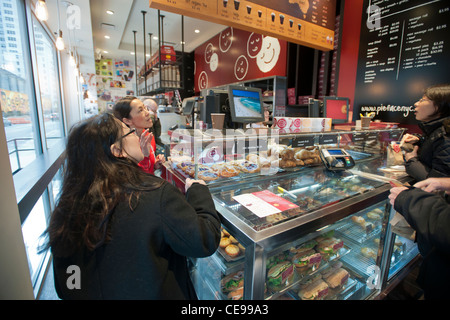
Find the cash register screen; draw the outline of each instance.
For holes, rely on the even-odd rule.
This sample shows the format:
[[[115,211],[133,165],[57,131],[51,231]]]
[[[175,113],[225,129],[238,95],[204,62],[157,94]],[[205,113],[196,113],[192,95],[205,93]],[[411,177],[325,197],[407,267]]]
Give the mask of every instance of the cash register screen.
[[[331,155],[344,155],[344,154],[341,150],[337,149],[327,149],[328,153]]]

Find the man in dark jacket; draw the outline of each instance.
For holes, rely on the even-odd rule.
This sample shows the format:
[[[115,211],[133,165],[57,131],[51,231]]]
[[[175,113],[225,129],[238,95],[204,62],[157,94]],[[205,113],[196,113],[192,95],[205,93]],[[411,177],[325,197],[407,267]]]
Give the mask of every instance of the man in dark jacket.
[[[429,178],[414,185],[415,188],[397,187],[391,189],[391,193],[389,197],[391,203],[398,212],[404,216],[406,220],[416,232],[416,239],[420,253],[423,257],[423,261],[417,281],[424,291],[425,299],[450,299],[450,206],[442,196],[430,192],[442,190],[450,192],[450,178]]]

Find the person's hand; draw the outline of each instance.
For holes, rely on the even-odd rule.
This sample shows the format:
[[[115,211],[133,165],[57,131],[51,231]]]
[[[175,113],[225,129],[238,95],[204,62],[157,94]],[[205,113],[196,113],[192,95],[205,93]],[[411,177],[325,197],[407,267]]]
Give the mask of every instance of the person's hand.
[[[140,144],[141,150],[145,157],[147,157],[150,155],[151,147],[151,142],[153,138],[153,133],[149,132],[147,128],[146,130],[143,131],[140,137]]]
[[[162,164],[166,162],[164,155],[160,154],[159,153],[156,157],[155,162],[155,169],[156,169],[160,168]]]
[[[418,151],[419,147],[416,145],[414,145],[413,150],[413,151],[406,153],[405,151],[404,159],[405,157],[405,161],[407,161],[411,159],[411,158],[418,157]]]
[[[389,197],[391,205],[394,206],[395,199],[396,199],[399,193],[403,191],[409,189],[406,187],[393,187],[395,188],[391,188]]]
[[[445,191],[446,193],[450,193],[450,178],[428,178],[428,179],[418,182],[413,187],[420,188],[425,191],[429,192],[440,191]]]
[[[406,143],[412,143],[412,144],[416,143],[420,140],[417,136],[409,134],[406,134],[402,137],[400,145],[401,144]]]
[[[207,184],[202,180],[196,180],[188,178],[187,177],[185,184],[185,190],[187,193],[187,190],[191,187],[193,183],[197,183],[205,185]]]

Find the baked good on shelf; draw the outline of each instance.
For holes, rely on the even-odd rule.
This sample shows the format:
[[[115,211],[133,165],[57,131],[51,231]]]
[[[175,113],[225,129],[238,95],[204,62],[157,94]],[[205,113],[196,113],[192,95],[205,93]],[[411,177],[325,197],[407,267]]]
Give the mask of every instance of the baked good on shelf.
[[[244,284],[244,272],[245,271],[241,270],[240,271],[233,273],[222,278],[220,282],[221,287],[221,291],[226,294],[230,292],[234,291],[240,288],[243,288]]]
[[[238,167],[241,172],[250,173],[255,173],[260,171],[260,168],[258,164],[256,163],[251,162],[247,160],[243,160],[237,163]]]
[[[335,288],[339,287],[343,285],[348,281],[349,275],[348,271],[342,268],[337,268],[339,269],[334,269],[333,272],[326,277],[324,279],[330,288]]]
[[[378,258],[377,257],[376,251],[371,248],[367,247],[363,247],[362,249],[361,247],[361,254],[365,257],[374,259]]]
[[[219,246],[224,249],[225,248],[229,245],[231,244],[231,240],[227,237],[222,237],[224,238],[221,238]]]
[[[213,171],[211,170],[206,170],[208,171],[204,171],[198,172],[198,178],[205,181],[213,181],[218,179],[219,177],[219,175]]]
[[[381,209],[377,208],[370,211],[366,214],[369,219],[374,220],[381,220],[384,214],[384,213]]]
[[[228,244],[230,245],[226,246],[224,250],[226,254],[232,258],[233,258],[237,257],[240,253],[240,250],[238,246],[234,244]]]
[[[302,300],[311,300],[322,299],[328,294],[329,288],[326,282],[319,278],[299,290],[298,295]]]
[[[278,291],[284,287],[291,284],[293,280],[294,276],[294,268],[293,264],[289,261],[285,260],[286,261],[281,262],[270,268],[267,274],[267,279],[266,283],[269,288],[275,291]]]
[[[312,249],[309,249],[309,250],[298,253],[292,258],[292,261],[299,272],[303,272],[307,271],[311,268],[313,269],[317,268],[320,264],[321,262],[321,254],[316,252]]]
[[[233,177],[239,175],[239,170],[234,166],[230,164],[225,164],[222,166],[220,166],[218,170],[221,177]]]
[[[242,300],[243,298],[243,292],[244,288],[242,287],[240,287],[235,290],[230,292],[227,297],[228,299],[233,300]]]

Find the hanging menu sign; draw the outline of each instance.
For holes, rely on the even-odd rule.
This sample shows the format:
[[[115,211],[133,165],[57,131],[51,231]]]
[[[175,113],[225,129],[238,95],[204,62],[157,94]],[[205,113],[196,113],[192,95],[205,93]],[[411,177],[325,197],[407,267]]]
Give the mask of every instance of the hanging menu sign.
[[[336,0],[280,0],[276,1],[270,0],[149,0],[150,7],[196,18],[270,36],[317,49],[325,51],[333,50]]]
[[[424,1],[420,0],[382,1],[366,0],[363,11],[354,104],[355,109],[353,114],[357,117],[361,113],[372,112],[376,113],[375,119],[411,124],[416,123],[413,111],[413,105],[422,95],[423,89],[430,85],[450,82],[449,70],[450,66],[450,43],[448,35],[450,28],[450,2],[445,0],[434,0]]]

